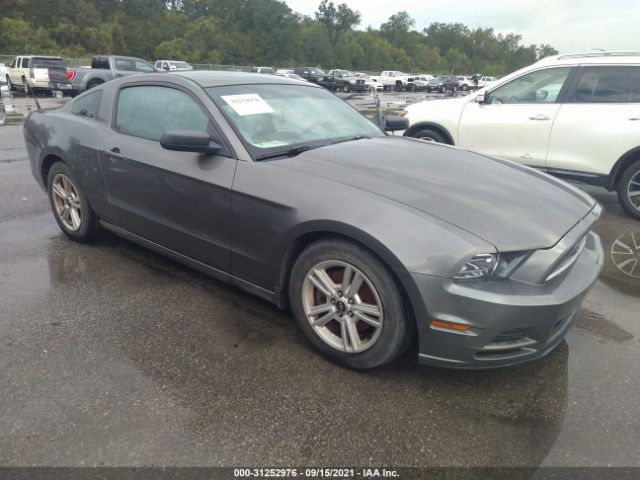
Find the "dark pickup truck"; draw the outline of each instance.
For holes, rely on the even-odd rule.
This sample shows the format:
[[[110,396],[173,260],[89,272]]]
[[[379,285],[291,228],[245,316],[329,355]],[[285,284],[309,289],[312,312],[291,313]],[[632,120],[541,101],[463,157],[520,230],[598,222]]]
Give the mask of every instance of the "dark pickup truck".
[[[73,92],[77,94],[113,79],[131,75],[156,72],[157,70],[154,66],[145,60],[138,58],[113,55],[100,55],[93,58],[91,64],[91,68],[81,67],[68,69],[67,78],[71,79]]]

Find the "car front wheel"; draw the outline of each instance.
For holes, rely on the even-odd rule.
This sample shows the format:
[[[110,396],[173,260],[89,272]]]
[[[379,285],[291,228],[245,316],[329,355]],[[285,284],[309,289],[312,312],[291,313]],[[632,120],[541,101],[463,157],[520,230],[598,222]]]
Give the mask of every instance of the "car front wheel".
[[[618,194],[619,202],[628,214],[634,218],[640,220],[640,159],[627,168],[624,172],[618,184]]]
[[[428,128],[424,128],[426,129],[421,129],[414,132],[410,135],[411,137],[433,142],[447,144],[446,138],[441,133],[436,130]]]
[[[89,205],[85,195],[81,190],[70,168],[62,162],[57,162],[49,169],[47,184],[50,203],[54,216],[61,230],[72,240],[82,242],[89,241],[96,236],[98,228],[97,217]]]
[[[324,355],[336,363],[353,369],[364,370],[392,362],[406,350],[411,340],[412,324],[400,290],[387,268],[371,253],[355,244],[340,240],[325,240],[314,243],[301,254],[292,270],[289,286],[289,295],[292,312],[297,322],[307,339]]]

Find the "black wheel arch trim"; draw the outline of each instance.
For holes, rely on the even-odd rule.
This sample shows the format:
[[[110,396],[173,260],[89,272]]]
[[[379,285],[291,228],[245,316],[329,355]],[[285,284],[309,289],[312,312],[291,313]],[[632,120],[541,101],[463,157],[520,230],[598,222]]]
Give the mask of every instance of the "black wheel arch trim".
[[[450,145],[455,145],[453,138],[449,131],[441,125],[433,122],[421,122],[416,124],[412,125],[404,132],[403,136],[411,136],[416,131],[423,128],[429,128],[437,130],[441,132],[446,138]]]
[[[611,170],[606,184],[606,188],[611,191],[617,189],[617,184],[627,167],[636,161],[640,160],[640,146],[633,148],[622,155],[616,162]]]
[[[376,238],[354,226],[339,222],[327,220],[314,220],[296,226],[289,232],[281,250],[274,257],[274,263],[271,267],[275,277],[276,304],[281,308],[286,308],[288,301],[287,296],[289,275],[292,267],[301,251],[308,245],[325,238],[337,238],[356,243],[367,249],[377,256],[395,278],[406,294],[412,311],[415,303],[410,292],[417,291],[416,286],[407,280],[412,276],[403,274],[408,272],[398,257]]]

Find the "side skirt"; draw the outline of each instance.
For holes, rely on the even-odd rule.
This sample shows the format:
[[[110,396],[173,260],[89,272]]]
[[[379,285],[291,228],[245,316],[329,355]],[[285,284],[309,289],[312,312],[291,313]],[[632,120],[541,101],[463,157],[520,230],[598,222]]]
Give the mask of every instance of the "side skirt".
[[[100,220],[100,225],[106,230],[114,234],[169,258],[177,262],[194,269],[210,277],[241,289],[271,303],[278,304],[275,292],[270,291],[252,283],[210,266],[192,258],[165,247],[103,220]]]

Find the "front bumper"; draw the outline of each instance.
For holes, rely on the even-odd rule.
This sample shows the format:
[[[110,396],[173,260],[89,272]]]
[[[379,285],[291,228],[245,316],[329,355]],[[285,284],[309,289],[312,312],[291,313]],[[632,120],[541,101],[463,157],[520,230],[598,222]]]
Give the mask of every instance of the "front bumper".
[[[412,274],[428,315],[418,321],[419,337],[419,362],[424,364],[457,368],[477,369],[507,366],[534,360],[544,356],[559,344],[579,315],[582,302],[588,290],[598,277],[603,267],[604,257],[602,242],[595,233],[591,232],[587,234],[586,246],[572,267],[564,274],[542,285],[506,280],[459,283],[446,279],[424,275]],[[471,326],[467,331],[455,331],[432,326],[431,319]]]

